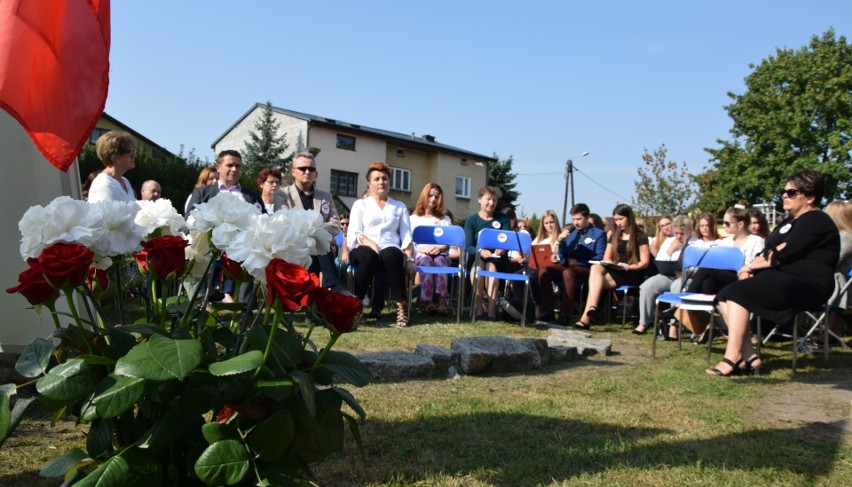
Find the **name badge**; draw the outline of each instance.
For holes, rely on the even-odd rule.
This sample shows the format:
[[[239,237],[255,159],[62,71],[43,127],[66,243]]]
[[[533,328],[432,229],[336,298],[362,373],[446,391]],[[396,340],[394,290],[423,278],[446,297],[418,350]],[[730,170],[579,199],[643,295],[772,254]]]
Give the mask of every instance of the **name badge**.
[[[496,229],[500,229],[501,227],[501,226],[500,222],[495,220],[495,221],[492,222],[492,227]]]
[[[588,237],[584,240],[584,244],[589,244],[593,242],[594,241],[591,237]]]
[[[779,229],[779,233],[781,234],[785,234],[791,229],[792,225],[789,223]]]

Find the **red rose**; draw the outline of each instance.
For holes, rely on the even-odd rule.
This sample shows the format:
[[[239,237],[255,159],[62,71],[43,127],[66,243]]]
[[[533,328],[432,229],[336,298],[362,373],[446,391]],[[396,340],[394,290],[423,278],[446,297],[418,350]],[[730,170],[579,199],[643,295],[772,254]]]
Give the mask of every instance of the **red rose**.
[[[240,263],[229,259],[224,252],[220,259],[222,263],[225,276],[232,280],[239,282],[245,282],[251,279],[247,271],[242,267]]]
[[[8,294],[18,293],[22,294],[33,306],[45,303],[53,303],[58,297],[58,290],[53,287],[46,281],[41,273],[31,267],[19,274],[19,285],[5,290]]]
[[[165,279],[172,273],[179,277],[184,272],[186,265],[185,249],[190,243],[181,236],[165,235],[142,242],[143,251],[147,253],[147,260],[149,269],[162,279]]]
[[[219,413],[214,420],[218,423],[225,423],[235,411],[234,406],[230,404],[226,404]]]
[[[144,249],[136,253],[131,254],[133,258],[136,262],[138,266],[140,271],[143,275],[147,276],[149,272],[147,259],[148,253]]]
[[[323,288],[318,288],[325,292],[315,292],[312,297],[318,313],[332,326],[337,333],[346,333],[354,330],[360,318],[362,310],[362,302],[356,297],[344,294],[331,292]]]
[[[66,284],[75,287],[81,284],[88,273],[89,268],[93,260],[94,254],[90,249],[78,244],[56,243],[44,249],[37,259],[28,259],[27,261],[33,269],[42,274],[51,285],[57,288],[61,288]]]
[[[289,263],[281,259],[275,258],[267,266],[265,271],[267,282],[268,298],[272,304],[276,301],[281,302],[284,310],[289,311],[299,310],[309,303],[310,294],[318,287],[318,278],[314,275],[310,274],[305,267]]]
[[[91,267],[88,275],[86,278],[86,286],[94,293],[98,295],[107,289],[109,282],[108,276],[104,270]]]

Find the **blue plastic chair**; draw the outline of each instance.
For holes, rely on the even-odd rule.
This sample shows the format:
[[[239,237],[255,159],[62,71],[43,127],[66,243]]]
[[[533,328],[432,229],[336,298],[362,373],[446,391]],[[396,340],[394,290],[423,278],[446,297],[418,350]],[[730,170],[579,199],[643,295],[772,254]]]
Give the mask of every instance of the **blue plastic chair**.
[[[531,236],[525,232],[516,232],[504,230],[484,229],[478,234],[475,260],[471,271],[474,277],[473,284],[474,292],[471,297],[471,322],[474,322],[476,310],[475,293],[479,278],[493,278],[511,281],[524,281],[524,293],[521,326],[525,328],[525,323],[529,293],[528,257],[531,245]],[[525,257],[523,267],[523,273],[520,274],[481,270],[479,266],[481,261],[480,249],[500,249],[508,251],[520,251]]]
[[[685,278],[688,269],[706,268],[738,271],[744,264],[745,255],[738,248],[717,246],[709,247],[688,246],[684,251],[682,273],[681,279]],[[708,298],[708,303],[689,300],[690,296],[696,296],[700,293],[680,293],[664,292],[658,296],[656,300],[652,352],[652,356],[656,358],[656,350],[657,336],[660,323],[659,314],[660,304],[665,303],[686,310],[706,311],[712,315],[708,327],[708,361],[710,361],[712,350],[711,346],[714,320],[716,315],[716,304]],[[678,347],[680,350],[682,346],[683,325],[679,322]]]
[[[425,245],[442,245],[455,246],[461,248],[461,253],[457,266],[440,267],[426,266],[417,266],[417,272],[423,274],[438,274],[458,277],[458,296],[455,304],[458,324],[460,320],[464,299],[464,282],[466,257],[464,228],[457,226],[436,226],[422,225],[415,228],[412,235],[412,240],[415,246],[420,244]],[[408,294],[408,316],[411,317],[412,293],[414,286],[413,280],[409,285]]]

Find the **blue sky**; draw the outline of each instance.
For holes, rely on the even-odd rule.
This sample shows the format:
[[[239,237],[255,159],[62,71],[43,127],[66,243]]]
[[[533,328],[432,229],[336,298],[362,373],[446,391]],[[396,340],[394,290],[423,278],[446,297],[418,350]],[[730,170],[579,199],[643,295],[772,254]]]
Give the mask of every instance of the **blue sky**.
[[[195,0],[134,2],[112,1],[111,83],[106,111],[175,153],[181,144],[212,160],[211,143],[255,103],[270,100],[276,106],[403,133],[432,134],[441,142],[488,155],[513,156],[522,211],[529,215],[553,208],[561,215],[565,160],[589,150],[588,157],[574,158],[576,201],[588,203],[594,212],[608,215],[617,202],[630,202],[643,150],[667,145],[670,159],[686,162],[694,173],[709,165],[705,148],[728,136],[731,122],[724,110],[728,92],[742,93],[750,67],[784,47],[799,49],[831,27],[852,42],[852,1],[623,1],[611,2],[470,0],[415,2],[391,1],[250,1]]]

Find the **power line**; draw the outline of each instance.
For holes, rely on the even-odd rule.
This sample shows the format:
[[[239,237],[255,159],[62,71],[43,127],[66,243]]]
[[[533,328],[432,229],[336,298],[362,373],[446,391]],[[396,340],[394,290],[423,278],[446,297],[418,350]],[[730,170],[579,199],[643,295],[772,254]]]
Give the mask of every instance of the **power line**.
[[[585,177],[603,189],[619,198],[626,203],[630,200],[618,194],[601,184],[596,181],[584,173],[583,174],[575,164],[572,168],[581,174]]]

